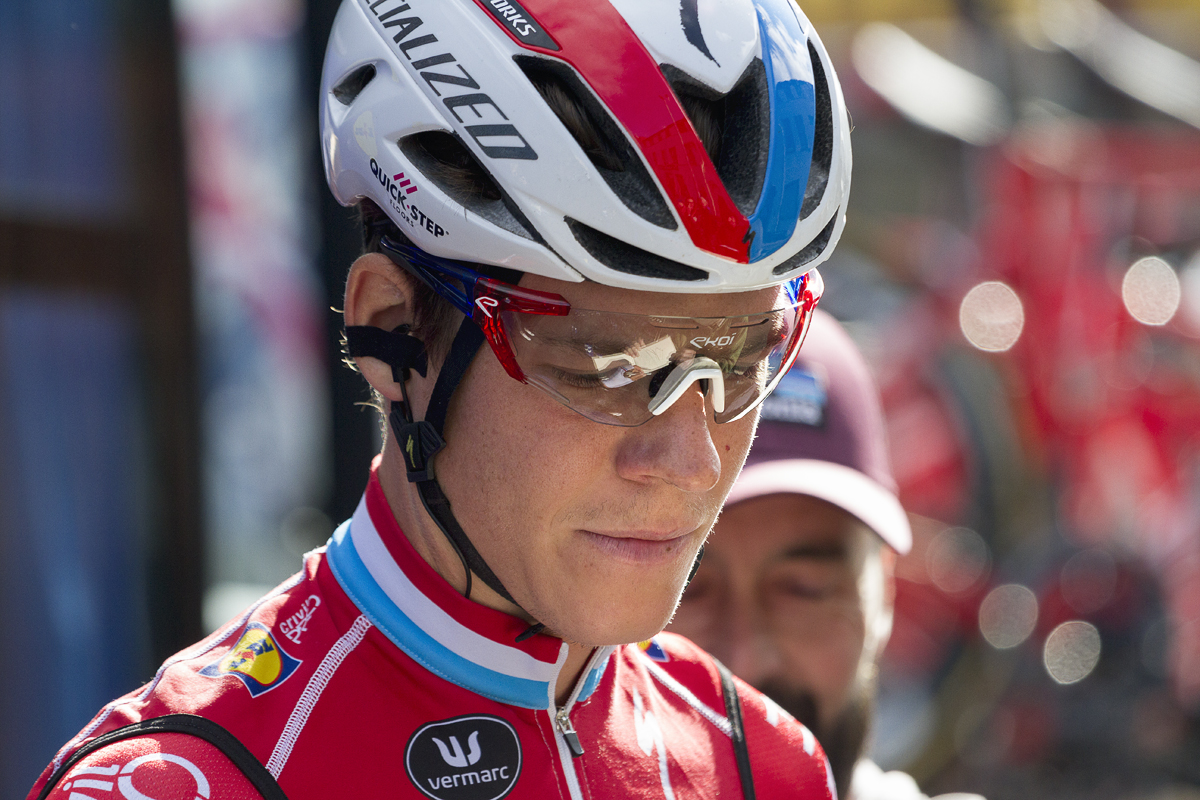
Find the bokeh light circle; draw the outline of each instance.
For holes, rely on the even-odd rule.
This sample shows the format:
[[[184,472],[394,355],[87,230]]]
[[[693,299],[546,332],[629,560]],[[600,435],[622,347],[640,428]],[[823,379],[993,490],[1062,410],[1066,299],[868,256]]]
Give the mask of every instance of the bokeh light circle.
[[[1097,628],[1089,623],[1077,620],[1062,623],[1051,632],[1044,645],[1043,656],[1044,665],[1051,678],[1061,684],[1072,684],[1082,680],[1090,674],[1098,663],[1101,652],[1101,639]]]
[[[964,297],[960,305],[959,316],[960,327],[966,339],[978,349],[990,352],[1002,352],[1011,348],[1020,337],[1025,321],[1023,306],[1016,292],[1005,284],[997,281],[988,281],[973,287]]]
[[[979,612],[979,625],[981,633],[990,645],[998,649],[1010,649],[1025,642],[1035,629],[1038,616],[1038,602],[1034,593],[1027,587],[1017,584],[1005,584],[992,589],[981,604]]]
[[[1143,324],[1155,326],[1164,325],[1172,319],[1179,307],[1182,295],[1180,281],[1174,270],[1162,259],[1155,257],[1145,257],[1135,262],[1126,273],[1122,283],[1122,300],[1129,314]]]

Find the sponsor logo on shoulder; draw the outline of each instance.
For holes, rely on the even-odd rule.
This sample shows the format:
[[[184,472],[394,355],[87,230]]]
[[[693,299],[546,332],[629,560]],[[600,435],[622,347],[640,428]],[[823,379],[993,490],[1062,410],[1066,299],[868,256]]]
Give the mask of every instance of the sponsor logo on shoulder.
[[[295,644],[299,644],[302,636],[321,601],[317,595],[310,595],[304,602],[300,609],[293,614],[279,626],[280,631]]]
[[[147,765],[146,773],[152,773],[151,780],[160,787],[169,782],[180,785],[194,783],[196,800],[208,800],[211,793],[211,786],[204,772],[191,761],[181,756],[159,752],[140,756],[125,763],[102,766],[84,766],[73,769],[56,789],[64,794],[70,792],[70,798],[113,797],[117,796],[132,800],[148,800],[147,796],[135,789],[134,776],[140,767]]]
[[[498,800],[508,795],[515,785],[521,769],[522,755],[519,738],[511,725],[501,718],[489,715],[470,715],[428,723],[417,730],[409,739],[405,753],[406,771],[412,783],[426,795],[437,800]]]
[[[762,404],[761,421],[778,421],[801,424],[817,428],[824,427],[828,399],[825,376],[804,369],[794,365],[789,372],[784,375],[772,393]]]
[[[256,697],[279,686],[291,676],[302,662],[286,653],[267,628],[260,623],[252,622],[247,627],[233,648],[222,657],[201,669],[199,674],[213,678],[233,676],[241,680],[252,696]]]
[[[510,31],[523,43],[528,45],[556,51],[560,49],[554,41],[533,19],[532,15],[516,0],[481,0],[481,5],[506,29]]]
[[[638,643],[638,647],[650,658],[655,661],[663,663],[670,661],[670,657],[656,640],[655,638]]]

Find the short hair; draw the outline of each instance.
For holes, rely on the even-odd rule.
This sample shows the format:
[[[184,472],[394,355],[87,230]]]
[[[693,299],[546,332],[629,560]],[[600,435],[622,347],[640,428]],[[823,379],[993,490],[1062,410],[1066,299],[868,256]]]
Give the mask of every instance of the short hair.
[[[413,322],[410,332],[423,342],[431,364],[437,367],[448,352],[462,314],[403,264],[396,265],[405,271],[413,287]],[[391,239],[403,243],[408,241],[378,206],[370,199],[361,199],[357,205],[363,237],[363,253],[382,253],[381,240],[386,235]],[[389,255],[395,261],[395,256]]]

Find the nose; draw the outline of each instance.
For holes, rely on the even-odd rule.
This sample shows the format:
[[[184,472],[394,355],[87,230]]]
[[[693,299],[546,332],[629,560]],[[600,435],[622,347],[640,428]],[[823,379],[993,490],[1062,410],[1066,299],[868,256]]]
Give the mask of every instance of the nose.
[[[721,461],[711,435],[709,413],[702,390],[703,382],[693,383],[670,407],[641,426],[629,429],[631,433],[623,444],[617,460],[618,473],[626,479],[642,482],[661,480],[686,492],[703,493],[715,487],[721,476]]]

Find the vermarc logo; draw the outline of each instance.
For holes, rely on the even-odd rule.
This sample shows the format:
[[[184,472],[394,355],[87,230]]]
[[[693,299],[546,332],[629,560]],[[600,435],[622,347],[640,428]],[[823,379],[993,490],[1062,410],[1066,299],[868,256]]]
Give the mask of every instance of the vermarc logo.
[[[468,740],[468,753],[464,755],[462,748],[456,736],[449,736],[450,748],[440,739],[433,736],[433,741],[437,746],[443,759],[448,765],[459,768],[476,765],[481,757],[481,751],[478,743],[479,731],[473,731]]]
[[[516,732],[509,723],[497,716],[473,715],[429,723],[418,729],[408,741],[405,759],[407,772],[414,785],[426,795],[437,800],[498,800],[508,795],[515,785],[521,769],[521,747]]]

